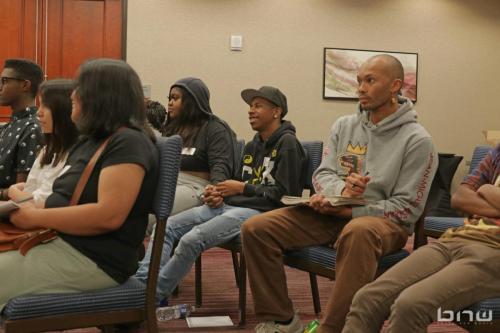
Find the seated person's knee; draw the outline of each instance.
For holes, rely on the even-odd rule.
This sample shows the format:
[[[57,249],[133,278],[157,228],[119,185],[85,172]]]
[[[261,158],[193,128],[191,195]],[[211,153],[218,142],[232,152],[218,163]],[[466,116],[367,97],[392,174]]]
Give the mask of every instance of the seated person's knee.
[[[199,236],[199,232],[197,226],[181,238],[175,250],[175,255],[194,255],[198,253],[203,251],[203,241]]]
[[[262,221],[260,217],[260,215],[256,215],[249,218],[241,225],[241,234],[243,235],[247,235],[247,237],[251,237],[257,233],[262,229]]]
[[[341,233],[341,237],[346,237],[367,238],[371,236],[375,236],[376,234],[369,224],[369,222],[362,219],[354,219],[347,223],[343,229]]]

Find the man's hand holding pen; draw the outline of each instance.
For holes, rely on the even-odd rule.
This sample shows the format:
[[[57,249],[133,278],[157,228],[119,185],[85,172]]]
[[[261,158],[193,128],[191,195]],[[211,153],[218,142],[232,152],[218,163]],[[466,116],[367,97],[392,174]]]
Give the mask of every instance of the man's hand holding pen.
[[[345,180],[345,186],[342,192],[342,196],[347,197],[362,197],[366,189],[366,187],[371,178],[369,176],[369,171],[365,175],[361,175],[356,173],[351,173]]]

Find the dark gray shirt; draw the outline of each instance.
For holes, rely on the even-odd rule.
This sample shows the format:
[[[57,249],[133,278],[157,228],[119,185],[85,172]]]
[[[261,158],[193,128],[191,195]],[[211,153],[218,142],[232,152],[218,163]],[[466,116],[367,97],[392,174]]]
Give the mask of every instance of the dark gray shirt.
[[[37,107],[29,107],[24,110],[14,112],[10,122],[1,127],[0,132],[0,188],[5,188],[15,183],[17,173],[28,173],[32,167],[42,143],[42,135],[39,123],[36,115]]]

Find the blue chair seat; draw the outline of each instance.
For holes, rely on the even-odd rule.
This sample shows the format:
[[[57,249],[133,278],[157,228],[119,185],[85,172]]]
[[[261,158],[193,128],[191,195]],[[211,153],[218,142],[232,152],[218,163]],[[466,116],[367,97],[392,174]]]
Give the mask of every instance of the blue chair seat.
[[[463,225],[464,219],[463,217],[439,217],[429,216],[425,218],[425,230],[431,230],[437,232],[444,233],[447,229],[452,228],[458,227]]]
[[[218,246],[222,248],[231,251],[236,283],[239,289],[239,310],[240,318],[239,325],[244,326],[246,319],[246,265],[244,255],[245,254],[241,251],[242,245],[240,236],[238,236],[224,244]],[[313,191],[312,180],[312,175],[314,171],[319,165],[321,161],[323,149],[323,145],[322,141],[300,141],[306,153],[308,160],[305,188]],[[201,255],[195,263],[195,283],[196,305],[201,306],[202,301],[201,266]],[[243,143],[241,148],[243,151]],[[238,258],[238,253],[240,254],[239,259]]]
[[[64,314],[89,313],[140,308],[145,306],[146,285],[134,278],[129,278],[126,282],[118,286],[110,288],[95,291],[63,294],[51,294],[19,296],[8,302],[4,309],[3,313],[6,319],[15,320],[29,318],[59,315]]]
[[[310,246],[297,250],[286,251],[286,256],[289,257],[308,261],[326,268],[335,270],[336,252],[333,248],[326,246]],[[409,256],[409,251],[402,249],[394,253],[384,256],[383,256],[379,262],[379,270],[385,270],[391,267],[408,256]],[[290,266],[294,266],[292,263]]]
[[[492,319],[495,320],[500,320],[500,298],[493,298],[489,299],[483,300],[482,301],[472,305],[465,309],[463,310],[471,310],[475,313],[479,312],[483,313],[488,311],[492,311]]]
[[[152,333],[158,332],[155,298],[156,285],[165,229],[166,221],[170,214],[174,199],[180,162],[182,143],[180,136],[175,135],[167,138],[157,138],[156,144],[159,154],[159,177],[153,205],[156,218],[155,236],[147,285],[134,278],[130,278],[124,283],[116,287],[77,293],[40,294],[19,296],[15,297],[8,302],[3,311],[2,322],[5,333],[23,332],[24,333],[54,331],[98,326],[104,333],[113,332],[117,325],[126,325],[134,323],[145,322],[146,331]]]
[[[227,246],[231,248],[236,248],[241,249],[242,247],[241,235],[239,234],[232,239],[226,243],[219,246],[219,247],[226,248],[225,246]]]

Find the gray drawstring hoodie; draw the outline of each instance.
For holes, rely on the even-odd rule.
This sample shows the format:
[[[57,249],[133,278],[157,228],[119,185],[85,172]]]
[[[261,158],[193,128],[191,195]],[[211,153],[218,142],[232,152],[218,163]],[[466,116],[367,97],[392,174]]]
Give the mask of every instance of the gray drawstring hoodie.
[[[358,104],[357,114],[339,118],[332,127],[330,138],[321,164],[312,177],[316,192],[326,195],[340,195],[345,186],[345,179],[352,171],[362,175],[369,173],[370,180],[365,191],[364,197],[375,202],[365,206],[352,207],[352,217],[369,216],[385,217],[403,226],[409,234],[413,233],[415,223],[422,214],[432,181],[438,165],[438,159],[432,139],[425,129],[417,121],[417,114],[411,101],[403,97],[399,97],[399,110],[374,125],[369,119],[370,111],[361,110]]]

